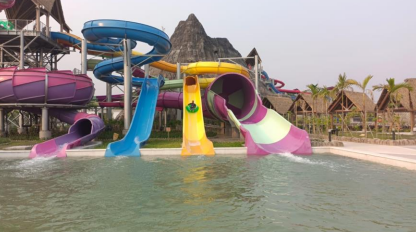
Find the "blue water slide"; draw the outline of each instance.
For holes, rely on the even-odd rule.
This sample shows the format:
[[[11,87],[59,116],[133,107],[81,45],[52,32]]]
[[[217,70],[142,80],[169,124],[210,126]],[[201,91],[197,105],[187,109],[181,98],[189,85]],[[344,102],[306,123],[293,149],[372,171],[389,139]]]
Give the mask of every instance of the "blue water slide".
[[[275,93],[283,93],[277,89],[274,84],[272,80],[271,81],[266,71],[262,71],[261,74],[265,76],[266,80],[266,81],[270,81],[270,83],[267,83],[267,86],[271,88]]]
[[[108,52],[123,51],[123,47],[121,46],[113,46],[116,45],[121,45],[122,43],[122,39],[116,38],[103,38],[101,39],[93,42],[101,44],[87,43],[87,49],[91,51],[104,52]],[[80,49],[81,47],[81,40],[74,36],[66,33],[58,32],[50,32],[50,38],[53,40],[62,40],[67,42],[72,45],[77,45]],[[132,49],[136,47],[137,43],[135,41],[131,41],[131,47]],[[109,46],[103,45],[99,45],[102,44],[106,44]]]
[[[123,156],[140,156],[140,148],[145,145],[149,138],[152,130],[155,111],[156,109],[156,105],[159,92],[159,87],[164,79],[160,75],[160,77],[156,79],[145,78],[142,86],[139,98],[129,131],[127,133],[124,138],[118,141],[109,144],[106,150],[105,155],[106,157]]]
[[[171,44],[168,36],[161,30],[142,24],[132,22],[116,20],[94,20],[85,23],[82,32],[84,36],[88,41],[99,42],[106,38],[129,39],[146,43],[154,48],[145,55],[132,57],[131,60],[132,65],[145,65],[162,59],[164,55],[168,54],[171,48]],[[132,78],[133,85],[141,86],[141,91],[134,115],[129,130],[126,135],[122,140],[110,144],[107,148],[105,156],[108,157],[121,155],[128,156],[140,156],[140,147],[144,145],[149,138],[152,129],[157,100],[159,89],[164,82],[163,76],[159,76],[159,78]],[[115,84],[125,83],[123,77],[111,74],[115,71],[124,69],[124,57],[117,57],[100,62],[94,69],[94,76],[99,79],[108,83]]]
[[[136,56],[131,58],[131,63],[134,65],[138,64],[143,65],[158,61],[162,59],[164,55],[168,54],[171,48],[171,44],[168,35],[159,29],[143,24],[125,21],[115,20],[93,20],[85,23],[82,32],[87,41],[98,42],[104,38],[114,38],[123,39],[125,38],[146,43],[154,48],[144,56]],[[124,57],[116,57],[118,58],[109,59],[99,63],[94,69],[94,76],[99,79],[108,83],[115,84],[123,83],[124,79],[120,76],[112,75],[112,72],[123,69],[124,63]],[[133,78],[133,84],[138,79],[142,78]]]

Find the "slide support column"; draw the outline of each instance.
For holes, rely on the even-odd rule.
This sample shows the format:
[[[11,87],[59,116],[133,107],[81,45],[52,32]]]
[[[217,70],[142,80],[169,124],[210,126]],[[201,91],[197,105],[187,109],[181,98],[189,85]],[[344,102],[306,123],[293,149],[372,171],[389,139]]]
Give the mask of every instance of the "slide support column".
[[[51,131],[49,131],[49,121],[48,108],[44,107],[42,109],[42,120],[41,131],[39,133],[39,138],[42,139],[46,140],[51,138]]]
[[[132,84],[131,63],[131,43],[130,39],[124,39],[123,41],[125,50],[124,48],[124,127],[123,134],[126,134],[129,129],[131,123],[132,113],[131,106]]]
[[[106,86],[106,96],[107,102],[112,102],[112,85],[109,83],[107,83]],[[111,107],[107,107],[107,120],[112,120],[112,109]]]
[[[19,69],[22,70],[24,69],[24,32],[22,29],[20,37],[20,60]]]
[[[151,65],[148,64],[144,65],[145,75],[145,76],[147,79],[150,75],[150,66]]]
[[[181,79],[181,63],[178,62],[177,65],[177,69],[176,78],[177,80]],[[176,112],[176,120],[180,121],[182,118],[182,111],[179,109],[177,109]],[[181,89],[179,88],[178,87],[177,92],[181,92]]]
[[[87,74],[87,41],[84,39],[82,39],[81,50],[82,48],[81,53],[81,74]]]
[[[5,130],[4,115],[4,111],[1,107],[0,109],[0,137],[3,137],[5,134]]]

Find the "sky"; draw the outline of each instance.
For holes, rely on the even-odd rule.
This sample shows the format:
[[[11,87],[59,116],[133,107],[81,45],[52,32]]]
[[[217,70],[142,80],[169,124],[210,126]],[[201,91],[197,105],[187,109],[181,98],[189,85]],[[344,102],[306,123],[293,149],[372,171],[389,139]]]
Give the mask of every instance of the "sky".
[[[212,0],[208,1],[176,0],[141,1],[133,0],[104,0],[96,1],[74,0],[62,0],[66,21],[72,29],[72,33],[80,36],[84,22],[95,19],[114,19],[127,20],[146,24],[159,28],[165,28],[166,33],[171,37],[178,22],[185,19],[193,12],[203,25],[208,35],[212,37],[226,37],[244,57],[254,46],[258,50],[264,68],[272,78],[284,81],[288,89],[304,89],[308,83],[330,86],[334,85],[339,74],[345,72],[347,77],[361,81],[370,74],[375,76],[369,85],[384,83],[386,78],[394,77],[398,82],[408,78],[416,78],[416,0],[258,0],[254,1],[238,0]],[[80,54],[76,52],[63,59],[57,66],[61,69],[80,68]],[[97,89],[96,94],[105,94],[105,84],[97,80],[89,73],[94,80]],[[146,52],[150,50],[149,46],[140,44],[136,50]],[[52,24],[54,30],[60,30],[56,24]]]

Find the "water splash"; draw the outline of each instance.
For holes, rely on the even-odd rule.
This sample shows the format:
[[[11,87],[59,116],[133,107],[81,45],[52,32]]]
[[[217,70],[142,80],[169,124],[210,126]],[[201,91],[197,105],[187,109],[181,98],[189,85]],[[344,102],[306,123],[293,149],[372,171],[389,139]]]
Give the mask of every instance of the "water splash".
[[[278,156],[284,157],[291,161],[299,163],[302,163],[316,165],[324,165],[327,163],[325,162],[313,161],[307,158],[306,158],[299,156],[294,155],[290,153],[282,153]]]
[[[35,167],[44,165],[44,163],[48,162],[54,159],[55,158],[54,156],[42,157],[41,156],[31,159],[24,160],[19,162],[15,167],[15,168],[20,169],[26,169]]]

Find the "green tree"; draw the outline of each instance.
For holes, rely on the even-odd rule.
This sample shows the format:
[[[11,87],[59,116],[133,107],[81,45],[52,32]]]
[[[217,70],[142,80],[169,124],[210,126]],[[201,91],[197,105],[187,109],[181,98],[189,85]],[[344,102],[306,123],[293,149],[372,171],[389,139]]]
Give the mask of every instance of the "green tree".
[[[344,104],[345,95],[344,97],[344,91],[347,90],[352,90],[352,88],[353,80],[347,78],[346,74],[344,73],[343,75],[339,74],[338,81],[335,86],[333,90],[334,91],[339,94],[341,94],[342,111],[346,110],[345,109]],[[344,117],[345,113],[343,111],[342,113],[342,130],[344,133]]]
[[[329,129],[329,123],[328,108],[328,104],[331,100],[332,102],[334,92],[333,91],[328,89],[325,85],[324,87],[320,89],[319,96],[322,97],[323,101],[325,102],[325,106],[326,122],[326,129]]]
[[[366,93],[366,89],[369,82],[373,77],[372,75],[368,75],[361,83],[355,80],[351,80],[352,85],[357,86],[362,92],[363,110],[363,120],[362,120],[364,132],[364,133],[367,138],[367,119],[366,102],[365,97]]]
[[[398,104],[400,101],[399,89],[406,89],[412,92],[413,88],[413,87],[407,83],[404,83],[406,82],[396,84],[395,82],[395,78],[388,78],[390,79],[386,79],[387,83],[388,84],[381,84],[373,86],[373,90],[386,90],[389,96],[389,107],[392,107],[391,111],[389,119],[390,123],[390,129],[391,131],[394,125],[394,120],[395,116],[394,109],[398,109]]]
[[[320,95],[319,96],[320,90],[320,86],[319,88],[318,84],[310,84],[306,86],[309,89],[305,90],[310,93],[312,97],[313,104],[312,107],[312,118],[316,118],[316,100]],[[316,133],[315,120],[313,120],[312,123],[313,128],[313,132],[314,134]]]

